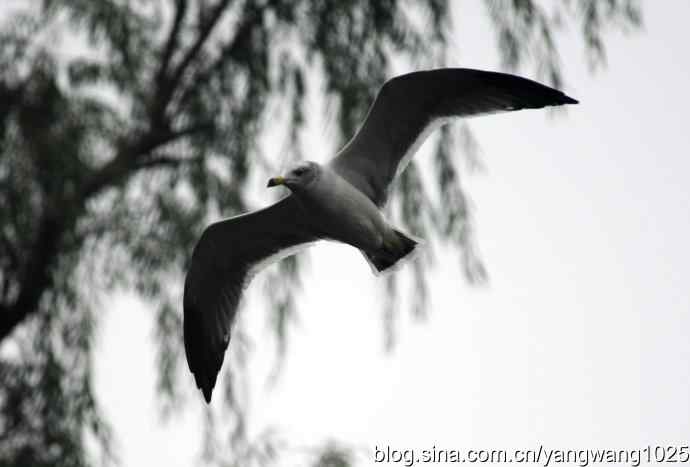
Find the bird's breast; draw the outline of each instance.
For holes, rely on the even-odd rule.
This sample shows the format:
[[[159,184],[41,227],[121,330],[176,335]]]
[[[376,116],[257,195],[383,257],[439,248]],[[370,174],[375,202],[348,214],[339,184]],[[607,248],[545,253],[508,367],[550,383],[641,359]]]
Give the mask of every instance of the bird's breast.
[[[386,223],[377,207],[371,200],[340,176],[332,172],[327,172],[308,189],[299,195],[300,200],[303,204],[310,219],[329,238],[346,243],[365,250],[372,250],[380,247]]]

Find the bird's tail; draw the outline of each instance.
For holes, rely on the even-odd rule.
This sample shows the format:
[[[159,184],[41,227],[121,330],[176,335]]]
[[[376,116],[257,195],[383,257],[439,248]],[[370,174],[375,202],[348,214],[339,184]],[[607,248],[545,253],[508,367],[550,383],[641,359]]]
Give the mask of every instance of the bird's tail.
[[[361,250],[366,259],[372,268],[373,272],[377,275],[390,272],[396,269],[408,260],[412,258],[416,248],[421,242],[397,230],[393,230],[393,236],[384,241],[384,245],[381,249],[373,251],[367,251]]]

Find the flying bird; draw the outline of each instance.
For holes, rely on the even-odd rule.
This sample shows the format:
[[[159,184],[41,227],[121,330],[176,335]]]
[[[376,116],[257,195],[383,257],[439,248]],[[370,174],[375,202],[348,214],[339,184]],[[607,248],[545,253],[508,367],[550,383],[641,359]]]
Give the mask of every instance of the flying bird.
[[[308,162],[299,165],[284,175],[271,178],[267,186],[286,186],[291,194],[271,206],[214,223],[206,228],[194,249],[184,288],[184,341],[188,365],[205,399],[209,403],[230,337],[231,329],[243,289],[261,266],[294,253],[298,249],[320,239],[340,241],[359,249],[377,274],[387,272],[416,249],[418,241],[388,223],[381,213],[391,185],[430,132],[454,118],[578,103],[562,92],[526,78],[504,73],[458,68],[446,68],[405,74],[388,80],[381,88],[361,128],[327,165]]]

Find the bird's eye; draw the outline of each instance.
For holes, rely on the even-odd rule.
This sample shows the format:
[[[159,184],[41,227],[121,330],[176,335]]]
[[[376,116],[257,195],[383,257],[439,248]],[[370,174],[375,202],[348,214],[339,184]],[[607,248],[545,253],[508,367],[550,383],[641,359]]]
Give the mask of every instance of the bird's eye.
[[[294,174],[297,176],[301,176],[302,175],[306,172],[306,168],[298,168],[294,170]]]

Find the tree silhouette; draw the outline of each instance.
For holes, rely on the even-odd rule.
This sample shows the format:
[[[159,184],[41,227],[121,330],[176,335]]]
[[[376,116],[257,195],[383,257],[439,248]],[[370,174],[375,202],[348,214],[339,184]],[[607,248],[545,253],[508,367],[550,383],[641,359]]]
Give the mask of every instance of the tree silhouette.
[[[337,116],[339,141],[353,134],[380,85],[389,77],[391,60],[402,59],[420,68],[443,64],[450,31],[450,2],[443,0],[404,1],[400,0],[159,0],[42,0],[4,12],[0,30],[0,382],[0,465],[77,466],[112,461],[111,431],[99,410],[92,384],[94,334],[105,305],[99,299],[107,291],[132,288],[155,306],[160,398],[172,410],[180,400],[176,378],[183,369],[180,300],[182,277],[198,234],[210,220],[248,210],[247,187],[251,178],[275,166],[277,154],[265,155],[258,144],[268,124],[279,126],[285,143],[280,152],[302,157],[300,134],[306,120],[304,98],[318,76]],[[562,81],[556,40],[563,25],[575,25],[593,67],[604,62],[604,33],[608,27],[634,28],[640,24],[640,8],[634,0],[572,0],[555,3],[548,10],[535,0],[484,0],[505,68],[532,67],[534,75],[556,86]],[[430,195],[413,164],[403,175],[390,206],[392,214],[418,236],[435,236],[457,244],[469,280],[482,280],[485,272],[473,248],[472,226],[460,181],[460,168],[451,150],[452,133],[445,131],[433,162],[443,211]],[[226,406],[235,416],[231,453],[235,462],[268,464],[277,458],[279,442],[269,435],[255,442],[246,439],[238,392],[228,382],[224,392]],[[291,289],[299,280],[299,261],[295,258],[281,262],[279,274],[271,275],[266,310],[274,316],[276,338],[284,349],[285,329],[295,310]],[[330,446],[317,456],[316,464],[348,465],[348,452]],[[426,288],[424,263],[417,262],[413,271],[422,302]],[[471,158],[472,137],[464,127],[459,134]],[[239,374],[225,380],[241,383],[241,365],[229,366]],[[210,415],[207,443],[214,443],[213,419]],[[395,281],[390,279],[387,288],[395,296]],[[101,452],[100,460],[88,453]]]

